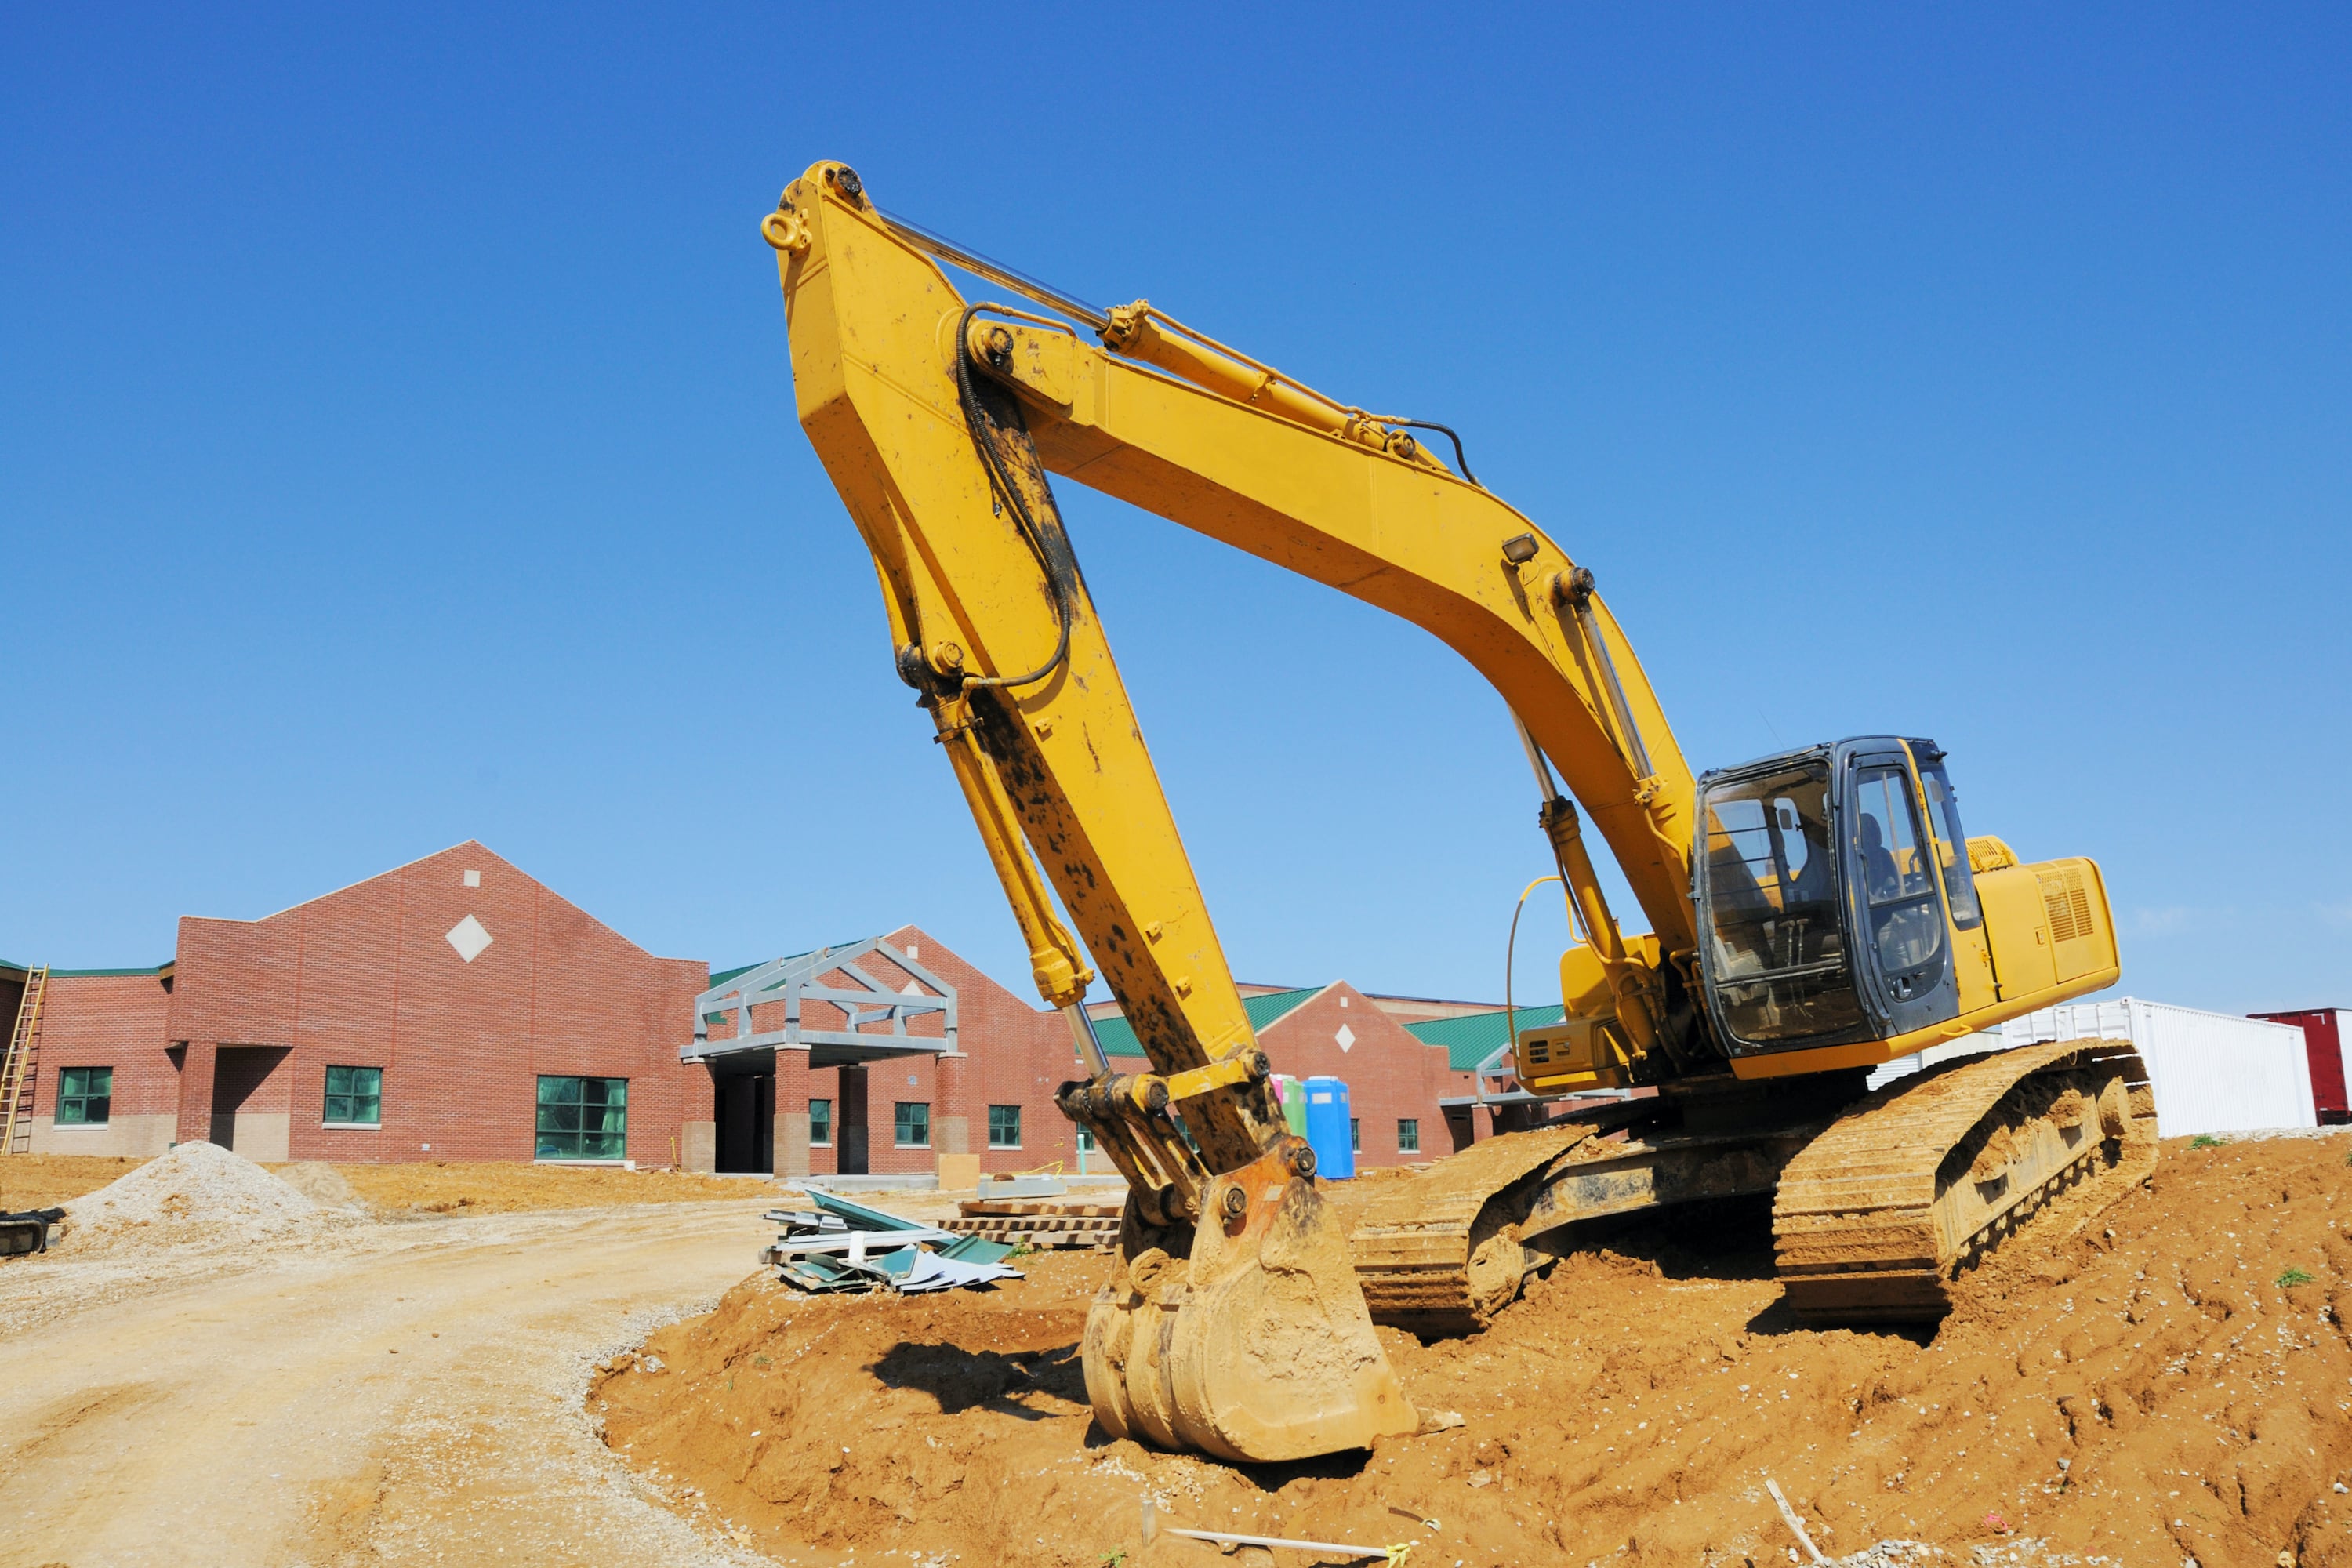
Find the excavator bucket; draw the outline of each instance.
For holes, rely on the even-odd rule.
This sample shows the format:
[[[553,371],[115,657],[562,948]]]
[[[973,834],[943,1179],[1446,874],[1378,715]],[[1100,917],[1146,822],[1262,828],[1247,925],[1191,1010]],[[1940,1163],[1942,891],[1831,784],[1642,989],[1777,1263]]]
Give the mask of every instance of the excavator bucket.
[[[1342,1233],[1289,1148],[1277,1149],[1211,1184],[1188,1258],[1174,1258],[1160,1247],[1130,1248],[1119,1278],[1099,1294],[1089,1311],[1083,1345],[1086,1383],[1097,1420],[1110,1434],[1243,1462],[1285,1461],[1370,1447],[1380,1437],[1416,1431],[1419,1422],[1379,1343]],[[1131,1211],[1126,1238],[1143,1239]]]

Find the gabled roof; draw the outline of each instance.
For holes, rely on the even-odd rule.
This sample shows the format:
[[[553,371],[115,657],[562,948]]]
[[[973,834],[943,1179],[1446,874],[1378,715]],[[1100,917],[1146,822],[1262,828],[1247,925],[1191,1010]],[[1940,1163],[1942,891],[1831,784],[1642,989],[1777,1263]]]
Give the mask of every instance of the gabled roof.
[[[1262,1031],[1329,986],[1316,986],[1268,993],[1244,998],[1244,1005],[1254,1031]],[[1094,1019],[1095,1032],[1108,1057],[1145,1058],[1146,1054],[1130,1024],[1121,1016],[1113,1015]]]
[[[1445,1047],[1452,1070],[1473,1071],[1486,1059],[1509,1042],[1510,1014],[1502,1008],[1488,1012],[1405,1026],[1408,1033],[1428,1044]],[[1565,1011],[1559,1003],[1542,1006],[1522,1006],[1516,1009],[1517,1025],[1521,1028],[1560,1022]]]

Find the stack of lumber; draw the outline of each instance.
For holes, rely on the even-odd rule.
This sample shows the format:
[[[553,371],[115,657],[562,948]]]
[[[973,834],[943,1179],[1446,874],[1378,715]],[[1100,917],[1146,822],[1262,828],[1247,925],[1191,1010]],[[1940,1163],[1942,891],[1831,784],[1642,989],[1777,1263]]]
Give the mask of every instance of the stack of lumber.
[[[963,1235],[982,1237],[994,1242],[1036,1248],[1107,1249],[1117,1243],[1124,1204],[1063,1200],[982,1199],[961,1202],[960,1216],[945,1221],[945,1229]]]

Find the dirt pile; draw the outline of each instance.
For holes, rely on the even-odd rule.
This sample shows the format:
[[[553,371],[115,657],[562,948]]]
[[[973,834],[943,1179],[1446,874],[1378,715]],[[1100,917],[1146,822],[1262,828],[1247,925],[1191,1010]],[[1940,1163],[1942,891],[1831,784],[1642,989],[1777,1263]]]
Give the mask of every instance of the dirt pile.
[[[321,1162],[299,1162],[279,1167],[273,1173],[277,1178],[305,1196],[320,1208],[362,1210],[363,1205],[351,1184],[334,1166]]]
[[[1824,1552],[1929,1560],[1878,1542],[1933,1542],[1948,1562],[2274,1564],[2352,1568],[2352,1184],[2344,1137],[2193,1148],[2168,1142],[2153,1182],[2096,1216],[2011,1244],[1936,1336],[1797,1330],[1771,1278],[1768,1213],[1755,1205],[1654,1222],[1563,1262],[1486,1334],[1427,1345],[1382,1331],[1409,1394],[1423,1411],[1459,1411],[1462,1426],[1312,1464],[1239,1468],[1108,1440],[1090,1424],[1076,1349],[1087,1302],[1109,1259],[1037,1257],[1024,1284],[918,1300],[805,1298],[755,1278],[708,1317],[665,1331],[598,1378],[589,1399],[618,1453],[774,1558],[817,1563],[898,1551],[946,1562],[1097,1564],[1123,1551],[1131,1568],[1213,1559],[1192,1542],[1139,1541],[1141,1494],[1172,1524],[1372,1544],[1415,1536],[1438,1564],[1779,1563],[1794,1544],[1764,1485],[1776,1480]]]
[[[187,1142],[137,1168],[109,1185],[66,1204],[68,1227],[66,1245],[77,1250],[197,1241],[226,1242],[255,1239],[284,1232],[318,1216],[312,1201],[250,1161],[209,1142]]]

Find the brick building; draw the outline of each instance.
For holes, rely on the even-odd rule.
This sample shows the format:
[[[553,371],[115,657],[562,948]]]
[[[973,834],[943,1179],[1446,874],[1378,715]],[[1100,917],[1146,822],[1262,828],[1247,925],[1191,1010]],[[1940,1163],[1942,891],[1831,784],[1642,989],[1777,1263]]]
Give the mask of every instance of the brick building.
[[[682,1021],[708,973],[702,963],[652,957],[479,844],[468,842],[256,921],[184,917],[173,960],[149,971],[55,971],[43,1005],[31,1139],[37,1152],[148,1155],[182,1141],[211,1140],[262,1161],[530,1160],[537,1154],[672,1164],[688,1087],[676,1058]]]
[[[1082,1072],[1066,1026],[1058,1015],[1029,1004],[972,966],[919,927],[905,926],[870,942],[841,944],[809,956],[808,973],[834,992],[871,992],[869,1006],[892,997],[955,998],[956,1038],[946,1039],[944,1014],[928,1011],[905,1019],[905,1042],[895,1046],[887,1026],[868,1025],[859,1037],[873,1043],[844,1051],[770,1045],[728,1050],[732,1042],[769,1037],[783,1029],[785,1003],[779,988],[752,992],[749,1029],[736,1015],[704,1016],[716,1123],[707,1149],[698,1132],[691,1139],[694,1166],[723,1172],[769,1170],[783,1174],[908,1174],[932,1172],[940,1154],[976,1155],[982,1172],[1019,1171],[1058,1160],[1076,1168],[1076,1132],[1052,1101],[1056,1088]],[[843,1035],[852,1020],[831,1001],[803,1003],[801,1024],[814,1035]],[[724,989],[752,972],[732,969],[711,976],[713,990]],[[851,1050],[868,1058],[853,1062],[834,1059]]]
[[[147,1156],[184,1141],[212,1140],[261,1161],[547,1160],[801,1174],[927,1174],[955,1155],[959,1173],[1086,1163],[1053,1093],[1083,1070],[1063,1019],[999,984],[918,926],[767,966],[711,975],[705,963],[652,956],[480,844],[470,841],[257,921],[183,918],[173,957],[152,968],[54,971],[46,990],[28,1137],[35,1152]],[[1247,1007],[1277,1071],[1348,1079],[1368,1166],[1437,1157],[1485,1132],[1456,1102],[1475,1091],[1467,1045],[1423,1042],[1406,1023],[1463,1005],[1374,997],[1340,983],[1312,988],[1245,987]],[[749,994],[748,1015],[709,1011],[714,992],[790,968],[813,999],[788,1005],[782,985]],[[1110,1009],[1097,1026],[1113,1056],[1142,1062],[1132,1034]],[[0,964],[0,1022],[15,1016],[24,972]],[[781,1043],[793,1005],[803,1047]]]

